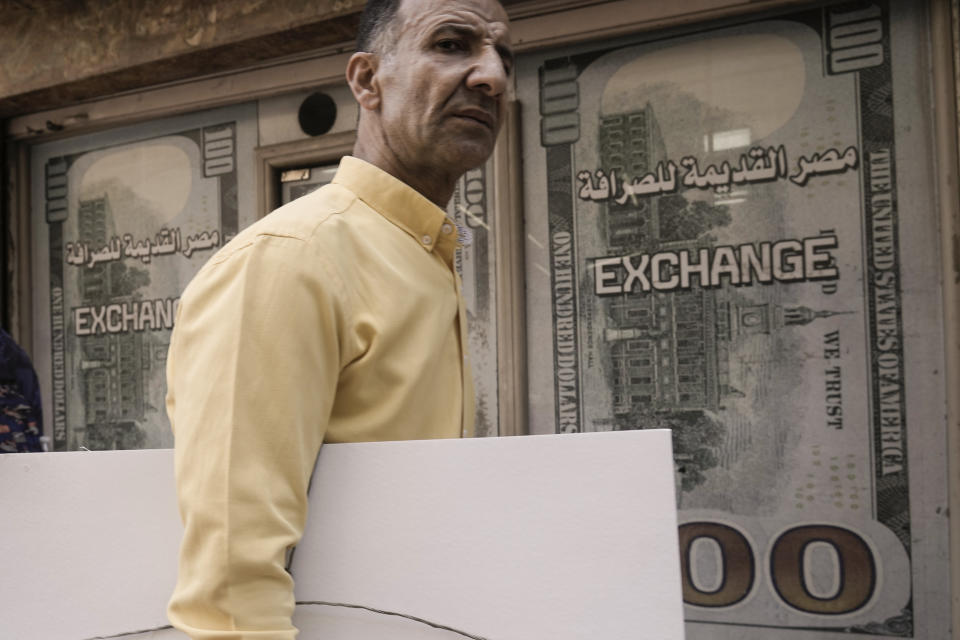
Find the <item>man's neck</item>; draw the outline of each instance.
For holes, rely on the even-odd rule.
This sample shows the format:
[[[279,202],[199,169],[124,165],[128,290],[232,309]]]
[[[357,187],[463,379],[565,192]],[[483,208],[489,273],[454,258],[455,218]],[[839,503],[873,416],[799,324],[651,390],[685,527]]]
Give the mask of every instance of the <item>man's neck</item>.
[[[453,193],[459,175],[441,175],[425,166],[407,166],[398,159],[395,154],[391,153],[388,146],[384,143],[372,144],[361,135],[355,144],[352,155],[375,166],[403,182],[421,194],[442,209],[445,209]]]

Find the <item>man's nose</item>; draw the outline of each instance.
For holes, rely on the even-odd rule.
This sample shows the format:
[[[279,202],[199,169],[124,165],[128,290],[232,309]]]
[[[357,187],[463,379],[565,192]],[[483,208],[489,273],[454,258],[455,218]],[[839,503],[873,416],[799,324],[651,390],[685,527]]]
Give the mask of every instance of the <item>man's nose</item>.
[[[504,93],[507,87],[507,74],[502,57],[493,46],[484,46],[467,78],[467,86],[472,89],[479,90],[491,97],[497,97]]]

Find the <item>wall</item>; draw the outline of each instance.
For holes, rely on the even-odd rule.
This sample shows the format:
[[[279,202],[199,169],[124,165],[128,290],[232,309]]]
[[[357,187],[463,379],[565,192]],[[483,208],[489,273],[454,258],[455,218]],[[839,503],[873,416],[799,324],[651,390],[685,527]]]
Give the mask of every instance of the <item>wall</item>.
[[[44,0],[12,0],[4,3],[0,34],[4,55],[0,59],[0,118],[29,111],[249,65],[265,60],[351,41],[363,0],[269,0],[99,0],[95,2]]]
[[[0,119],[118,93],[250,66],[306,52],[336,53],[350,48],[365,0],[104,0],[85,2],[76,0],[8,0],[3,3],[0,34]],[[572,4],[595,5],[598,0],[576,3],[564,0],[525,2],[551,10]],[[524,4],[518,0],[501,0],[505,7]]]

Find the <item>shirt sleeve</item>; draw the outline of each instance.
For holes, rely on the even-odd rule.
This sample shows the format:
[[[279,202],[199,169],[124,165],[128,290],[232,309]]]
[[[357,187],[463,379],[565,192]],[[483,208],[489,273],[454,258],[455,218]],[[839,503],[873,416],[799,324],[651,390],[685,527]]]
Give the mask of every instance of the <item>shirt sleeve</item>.
[[[189,286],[179,306],[167,364],[168,389],[167,407],[175,437],[175,474],[184,534],[180,552],[178,582],[167,611],[172,624],[195,640],[293,640],[297,632],[290,622],[294,607],[293,582],[284,565],[288,550],[300,540],[305,522],[309,481],[331,412],[341,363],[342,288],[318,256],[311,256],[304,241],[290,237],[264,236],[203,269]]]

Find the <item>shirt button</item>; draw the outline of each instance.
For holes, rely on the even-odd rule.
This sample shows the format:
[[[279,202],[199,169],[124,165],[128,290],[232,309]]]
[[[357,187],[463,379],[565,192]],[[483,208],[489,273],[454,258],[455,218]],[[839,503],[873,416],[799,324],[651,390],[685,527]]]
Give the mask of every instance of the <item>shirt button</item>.
[[[429,235],[424,235],[421,239],[423,244],[427,245],[431,244],[432,240],[431,236]]]
[[[453,227],[450,223],[446,223],[442,225],[441,229],[443,233],[443,234],[448,235],[452,233],[453,231]]]

